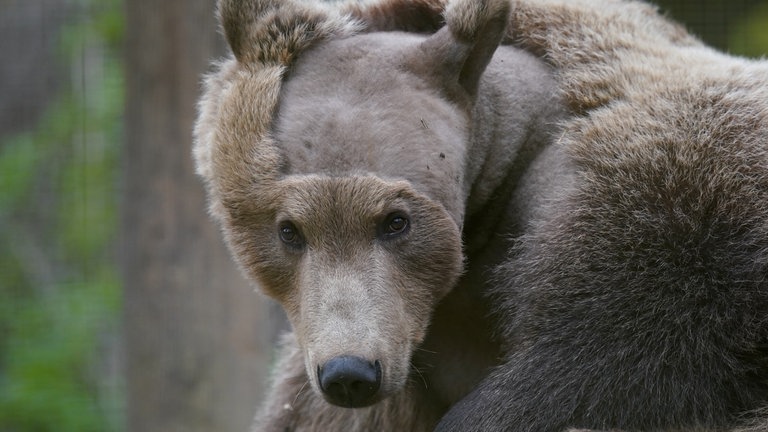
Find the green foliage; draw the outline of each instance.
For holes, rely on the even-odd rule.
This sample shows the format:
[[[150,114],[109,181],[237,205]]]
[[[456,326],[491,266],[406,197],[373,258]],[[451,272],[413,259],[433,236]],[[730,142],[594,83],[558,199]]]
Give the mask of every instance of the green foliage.
[[[121,135],[122,75],[118,49],[122,35],[121,4],[116,0],[94,0],[83,3],[83,19],[66,28],[61,36],[63,61],[74,71],[73,84],[52,100],[37,128],[6,140],[0,147],[0,431],[104,431],[122,429],[122,391],[115,363],[120,307],[120,287],[114,262],[117,198],[117,160]]]
[[[115,428],[108,418],[110,407],[103,405],[91,371],[91,358],[96,352],[98,329],[117,312],[115,294],[119,291],[116,281],[105,278],[97,283],[88,283],[59,287],[58,291],[43,299],[20,299],[15,302],[16,308],[6,349],[9,354],[4,369],[5,380],[0,397],[0,423],[4,430],[45,431],[53,430],[74,431],[102,431]]]
[[[768,27],[768,3],[764,2],[757,5],[751,13],[736,27],[734,32],[730,36],[729,47],[735,53],[742,55],[753,57],[766,57],[768,54]]]

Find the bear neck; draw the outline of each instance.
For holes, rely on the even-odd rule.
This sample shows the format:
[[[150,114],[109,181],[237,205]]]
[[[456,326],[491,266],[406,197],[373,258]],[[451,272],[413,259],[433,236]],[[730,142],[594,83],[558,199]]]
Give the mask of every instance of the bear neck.
[[[513,47],[501,46],[497,50],[482,79],[471,115],[469,143],[465,154],[464,215],[464,233],[466,246],[469,251],[482,248],[494,234],[511,234],[499,231],[499,227],[516,226],[514,219],[520,220],[538,203],[530,202],[524,190],[525,180],[535,159],[540,156],[559,133],[559,124],[567,113],[559,96],[559,90],[551,68],[541,60],[526,52]]]

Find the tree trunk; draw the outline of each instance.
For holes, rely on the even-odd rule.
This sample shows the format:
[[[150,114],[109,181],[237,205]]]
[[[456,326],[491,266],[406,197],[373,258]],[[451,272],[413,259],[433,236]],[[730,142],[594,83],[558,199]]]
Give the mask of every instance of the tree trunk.
[[[275,331],[279,324],[271,304],[246,283],[223,247],[220,234],[207,215],[203,186],[195,175],[191,154],[191,135],[202,76],[212,59],[223,54],[223,45],[216,31],[214,0],[131,0],[126,2],[126,81],[125,144],[123,157],[122,242],[121,256],[124,285],[124,332],[126,348],[127,406],[127,431],[145,432],[246,431],[260,396],[264,394]]]

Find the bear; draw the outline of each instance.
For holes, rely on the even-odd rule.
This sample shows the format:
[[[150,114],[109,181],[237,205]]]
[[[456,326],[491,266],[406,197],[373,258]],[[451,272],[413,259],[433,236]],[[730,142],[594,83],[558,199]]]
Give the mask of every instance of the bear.
[[[566,113],[550,69],[544,62],[519,48],[497,48],[507,26],[508,2],[459,2],[444,10],[449,26],[443,26],[444,4],[432,0],[334,4],[263,1],[220,1],[218,13],[233,56],[207,78],[196,129],[195,160],[208,189],[212,216],[221,224],[226,241],[243,271],[284,308],[293,331],[284,338],[275,369],[274,385],[253,426],[258,431],[311,430],[432,430],[445,412],[476,385],[502,357],[485,296],[492,283],[492,272],[503,260],[526,215],[539,210],[533,203],[564,170],[552,170],[560,156],[551,144]],[[524,182],[525,172],[543,171]]]
[[[283,340],[271,391],[254,421],[253,431],[326,430],[556,431],[569,429],[682,430],[768,430],[768,209],[767,63],[736,58],[711,50],[648,4],[621,0],[389,0],[327,3],[269,0],[219,0],[218,15],[232,53],[206,78],[195,130],[194,159],[209,196],[210,211],[240,267],[254,283],[283,306],[293,329]]]

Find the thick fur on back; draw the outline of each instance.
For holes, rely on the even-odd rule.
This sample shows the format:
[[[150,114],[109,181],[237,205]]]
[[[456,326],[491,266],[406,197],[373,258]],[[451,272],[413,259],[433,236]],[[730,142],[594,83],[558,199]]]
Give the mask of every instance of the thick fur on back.
[[[723,429],[737,424],[768,401],[768,122],[768,63],[727,56],[704,46],[678,26],[661,18],[649,4],[607,0],[529,1],[514,1],[509,40],[546,58],[556,67],[567,102],[578,115],[566,125],[561,144],[578,167],[572,194],[551,204],[549,216],[533,222],[532,232],[522,237],[500,274],[499,297],[505,301],[501,313],[508,318],[505,330],[510,353],[507,363],[450,413],[438,430],[558,430],[567,426],[634,430]],[[768,422],[756,420],[754,430],[766,430]]]

